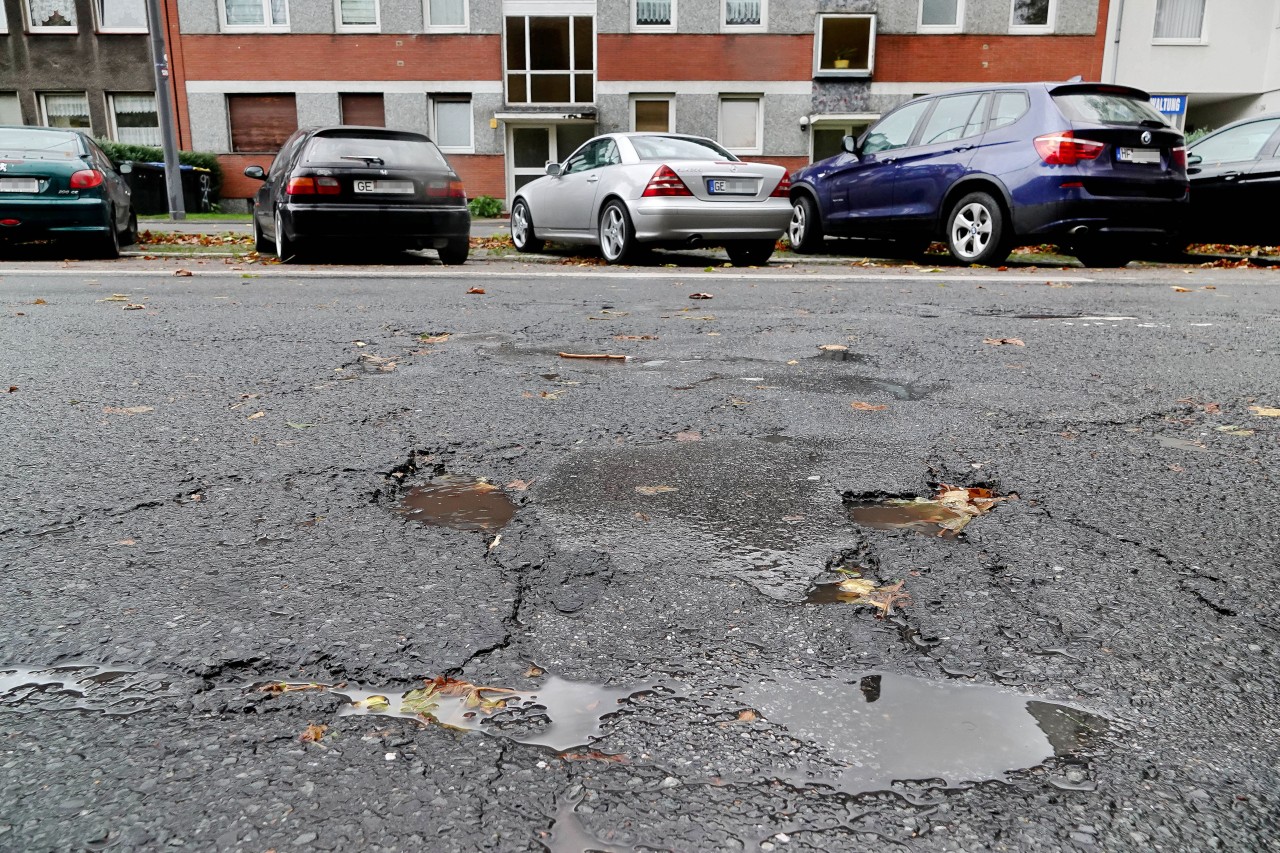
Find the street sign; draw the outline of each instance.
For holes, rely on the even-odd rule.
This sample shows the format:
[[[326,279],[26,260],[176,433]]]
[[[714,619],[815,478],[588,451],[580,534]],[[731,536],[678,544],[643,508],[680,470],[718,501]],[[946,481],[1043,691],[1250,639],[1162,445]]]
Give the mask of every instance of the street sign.
[[[1188,97],[1185,93],[1176,95],[1151,95],[1150,101],[1154,107],[1168,119],[1172,125],[1180,128],[1184,126]]]

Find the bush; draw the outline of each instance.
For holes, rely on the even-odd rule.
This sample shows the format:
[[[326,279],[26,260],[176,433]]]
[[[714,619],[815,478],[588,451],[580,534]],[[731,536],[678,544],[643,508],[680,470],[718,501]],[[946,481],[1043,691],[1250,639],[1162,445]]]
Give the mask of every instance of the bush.
[[[1185,134],[1185,144],[1189,145],[1212,132],[1213,128],[1198,128]]]
[[[164,154],[161,148],[149,146],[122,143],[99,139],[98,143],[105,153],[116,163],[127,161],[164,163]],[[211,193],[214,198],[220,197],[220,191],[222,179],[222,170],[216,155],[208,152],[179,151],[179,164],[210,170]]]
[[[504,204],[499,200],[487,195],[481,195],[469,201],[469,207],[472,216],[478,218],[492,218],[501,216],[504,211]]]

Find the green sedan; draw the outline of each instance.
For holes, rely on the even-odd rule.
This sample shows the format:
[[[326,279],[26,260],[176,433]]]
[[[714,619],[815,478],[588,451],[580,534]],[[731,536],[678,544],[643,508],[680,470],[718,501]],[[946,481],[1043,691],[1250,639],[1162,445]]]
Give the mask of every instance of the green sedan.
[[[121,245],[135,242],[138,224],[131,204],[129,187],[111,159],[88,136],[78,131],[47,127],[0,127],[0,245],[50,238],[75,247],[78,254],[89,257],[118,258]]]

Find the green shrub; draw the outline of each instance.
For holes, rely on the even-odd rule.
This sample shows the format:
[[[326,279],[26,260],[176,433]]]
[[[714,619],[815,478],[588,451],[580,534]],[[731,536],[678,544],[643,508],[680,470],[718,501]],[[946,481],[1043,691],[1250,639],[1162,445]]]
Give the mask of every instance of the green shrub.
[[[481,195],[469,201],[469,207],[472,216],[478,218],[492,218],[501,216],[504,211],[504,205],[500,200],[487,195]]]
[[[117,163],[127,161],[164,163],[164,154],[161,148],[149,146],[123,143],[99,139],[98,143],[105,153]],[[222,180],[222,171],[216,154],[205,152],[179,151],[179,163],[211,171],[210,179],[212,191],[211,195],[215,198],[219,197]]]
[[[1198,128],[1185,134],[1185,143],[1189,145],[1212,132],[1213,128]]]

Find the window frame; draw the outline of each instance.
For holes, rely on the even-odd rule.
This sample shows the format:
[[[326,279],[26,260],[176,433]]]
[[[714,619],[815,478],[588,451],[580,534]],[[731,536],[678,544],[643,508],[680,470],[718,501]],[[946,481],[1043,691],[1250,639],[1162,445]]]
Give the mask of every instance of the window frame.
[[[342,19],[342,0],[334,0],[335,31],[339,33],[365,33],[381,31],[381,0],[374,0],[374,24],[345,24]]]
[[[92,135],[92,118],[87,91],[46,91],[37,93],[37,101],[39,109],[40,126],[60,129],[81,130]],[[62,127],[50,123],[46,99],[50,96],[78,95],[83,96],[85,109],[84,115],[90,123],[83,127]]]
[[[145,34],[149,32],[149,27],[145,24],[140,27],[110,27],[105,24],[104,4],[107,0],[94,0],[94,10],[96,31],[100,33],[117,34]],[[143,0],[144,21],[147,19],[147,9],[146,0]]]
[[[431,24],[430,0],[423,0],[424,30],[428,33],[470,33],[470,0],[458,0],[462,3],[463,20],[461,24]]]
[[[7,17],[7,9],[2,2],[0,5],[0,34],[7,34],[9,31]]]
[[[226,0],[218,0],[221,32],[249,33],[254,32],[274,33],[290,31],[290,12],[288,0],[284,0],[285,21],[281,24],[266,23],[270,12],[271,0],[259,0],[263,13],[263,24],[232,24],[228,22]]]
[[[1155,26],[1161,0],[1156,0],[1153,16],[1153,29],[1151,43],[1155,45],[1169,46],[1174,45],[1182,45],[1187,46],[1204,45],[1208,43],[1208,29],[1209,5],[1206,1],[1201,13],[1200,26],[1200,35],[1196,38],[1163,38],[1155,36]]]
[[[1020,24],[1015,20],[1017,0],[1011,0],[1010,9],[1009,30],[1010,34],[1026,34],[1030,35],[1041,34],[1051,34],[1055,32],[1058,0],[1048,0],[1048,8],[1045,24]]]
[[[964,32],[965,0],[955,0],[956,6],[955,22],[951,24],[924,24],[923,19],[924,7],[926,0],[919,0],[917,8],[917,32],[923,34],[955,34]]]
[[[665,131],[643,131],[647,132],[674,133],[676,124],[676,97],[670,94],[662,95],[632,94],[629,100],[629,131],[638,133],[636,125],[637,120],[636,107],[637,103],[642,101],[667,102],[667,112],[668,126]]]
[[[666,24],[638,24],[638,5],[645,0],[629,0],[630,12],[630,31],[634,33],[677,32],[677,12],[678,0],[667,0],[670,4],[670,22]]]
[[[469,96],[438,95],[431,98],[431,127],[434,133],[433,140],[441,152],[448,154],[475,154],[475,116],[473,99]],[[464,103],[468,106],[468,132],[469,144],[465,146],[446,145],[441,142],[439,131],[440,126],[439,115],[439,107],[441,103],[457,104]]]
[[[157,131],[161,129],[158,101],[154,92],[108,92],[106,96],[107,106],[108,135],[113,141],[121,142],[117,117],[116,97],[121,95],[130,96],[150,95],[155,109]],[[140,143],[150,145],[153,143]]]
[[[728,152],[737,155],[763,155],[764,114],[763,103],[763,95],[743,94],[723,94],[719,99],[717,113],[717,136],[715,141]],[[724,118],[724,104],[731,101],[748,101],[756,104],[755,146],[748,148],[730,147],[724,140],[725,123]]]
[[[24,25],[27,33],[34,34],[60,34],[67,35],[78,34],[81,26],[77,16],[70,26],[45,26],[35,24],[34,19],[31,13],[30,0],[21,0]],[[71,11],[76,15],[75,2],[72,0]]]
[[[599,17],[593,13],[579,13],[575,7],[571,7],[566,11],[557,15],[535,14],[521,10],[503,15],[502,36],[502,65],[501,69],[504,101],[513,106],[553,106],[574,107],[594,104],[599,95]],[[534,18],[564,19],[569,20],[568,67],[559,69],[511,68],[507,47],[509,39],[508,22],[514,18],[523,19],[523,50],[526,66],[532,63],[532,49],[530,20]],[[579,19],[591,20],[591,98],[566,101],[543,101],[533,100],[533,81],[536,76],[562,74],[569,78],[571,96],[579,94],[577,76],[589,72],[576,67],[577,48],[574,22]],[[525,99],[517,102],[511,98],[510,79],[514,75],[523,75],[525,82]]]
[[[815,25],[813,69],[813,77],[870,78],[874,70],[878,19],[876,13],[821,13],[816,16]],[[821,65],[826,35],[824,21],[835,18],[855,19],[860,18],[869,19],[869,35],[867,64],[865,68],[853,68],[841,69]]]
[[[768,0],[758,0],[760,7],[760,22],[756,24],[728,24],[728,0],[718,0],[719,5],[720,29],[722,33],[763,32],[768,32]]]

